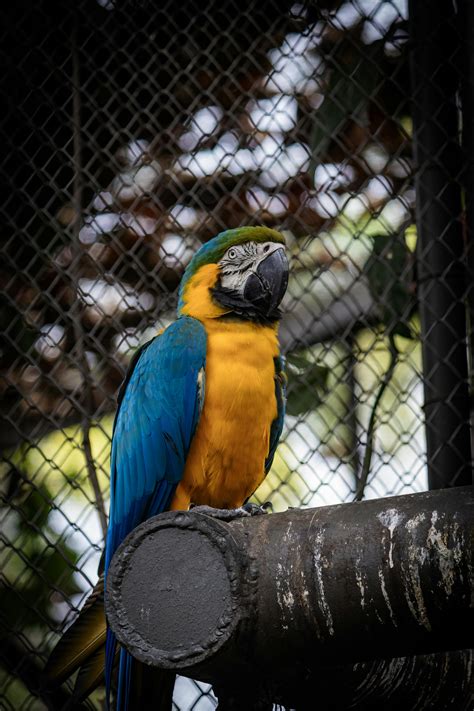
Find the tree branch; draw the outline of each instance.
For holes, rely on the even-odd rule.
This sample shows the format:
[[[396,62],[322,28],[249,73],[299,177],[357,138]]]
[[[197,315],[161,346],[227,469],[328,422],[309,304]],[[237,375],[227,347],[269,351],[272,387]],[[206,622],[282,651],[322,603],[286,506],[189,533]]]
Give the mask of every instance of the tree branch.
[[[398,350],[395,343],[393,333],[388,333],[390,356],[390,362],[375,399],[371,414],[367,431],[367,440],[361,472],[356,491],[354,501],[361,501],[363,497],[372,461],[373,447],[373,441],[375,429],[377,412],[380,401],[391,379],[398,360]]]

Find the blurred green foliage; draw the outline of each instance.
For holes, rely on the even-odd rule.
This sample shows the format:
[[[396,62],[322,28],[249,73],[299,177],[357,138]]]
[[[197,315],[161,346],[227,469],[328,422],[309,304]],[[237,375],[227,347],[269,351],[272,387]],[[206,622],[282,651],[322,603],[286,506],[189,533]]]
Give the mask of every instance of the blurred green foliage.
[[[1,599],[1,615],[5,617],[12,632],[39,625],[47,632],[54,621],[52,591],[56,591],[56,603],[61,599],[65,600],[82,591],[71,572],[75,568],[80,554],[66,543],[50,525],[50,518],[53,508],[54,496],[44,483],[37,486],[30,481],[31,474],[26,467],[22,472],[13,466],[6,475],[6,488],[3,513],[3,528],[15,542],[15,548],[5,549],[2,554],[0,593]]]
[[[327,384],[329,368],[316,362],[311,362],[309,354],[293,352],[288,355],[286,361],[286,373],[288,378],[286,411],[288,415],[298,416],[316,408],[320,405],[327,390]]]
[[[406,240],[398,235],[388,234],[381,234],[373,237],[373,250],[370,256],[365,269],[374,298],[380,306],[381,312],[381,322],[390,333],[413,339],[414,335],[410,327],[410,320],[415,308],[414,287],[414,263],[412,253],[407,245]]]

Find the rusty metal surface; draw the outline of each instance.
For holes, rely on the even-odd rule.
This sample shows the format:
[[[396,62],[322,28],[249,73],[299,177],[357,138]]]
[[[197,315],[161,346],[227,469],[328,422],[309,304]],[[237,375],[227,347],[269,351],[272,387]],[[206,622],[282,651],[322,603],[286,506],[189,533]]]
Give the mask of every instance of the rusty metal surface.
[[[153,518],[137,528],[120,547],[120,553],[113,559],[108,576],[107,614],[120,642],[126,639],[135,657],[149,664],[171,669],[197,663],[208,656],[210,649],[214,653],[229,639],[240,621],[239,604],[242,598],[239,553],[225,525],[204,516],[183,512],[169,512]]]
[[[307,679],[302,687],[291,688],[291,707],[301,711],[312,711],[316,708],[320,711],[350,710],[365,711],[397,711],[404,709],[411,711],[472,711],[473,691],[472,668],[474,653],[470,650],[381,660],[342,667],[321,668]],[[290,695],[282,689],[281,701],[289,700]]]
[[[452,693],[465,695],[470,678],[469,657],[432,654],[470,648],[473,640],[473,544],[474,494],[470,487],[443,491],[241,519],[225,524],[197,513],[170,513],[148,521],[137,528],[116,553],[110,574],[107,613],[118,638],[138,659],[216,684],[234,688],[242,674],[259,688],[258,699],[265,699],[265,686],[270,696],[288,702],[295,694],[300,698],[310,680],[316,684],[322,670],[345,705],[359,696],[365,705],[391,690],[395,703],[406,686],[425,686],[440,699],[447,693],[446,684],[456,674],[460,678]],[[178,604],[180,622],[174,632],[168,625],[162,638],[156,622],[169,615],[175,617]],[[336,668],[342,665],[346,691],[334,687]],[[179,549],[180,563],[172,585],[165,585]],[[134,585],[133,581],[147,579],[148,585]],[[196,550],[204,563],[196,567]],[[223,584],[223,571],[228,575],[228,585]],[[207,625],[208,621],[219,619],[218,625]],[[142,546],[148,550],[140,560]]]
[[[219,699],[219,711],[273,711],[273,700],[289,710],[306,711],[392,711],[403,709],[409,711],[472,711],[474,698],[474,687],[472,673],[474,653],[471,649],[436,654],[360,663],[353,665],[330,667],[321,667],[306,676],[299,685],[289,687],[278,680],[272,684],[263,682],[258,686],[227,685],[216,689]]]

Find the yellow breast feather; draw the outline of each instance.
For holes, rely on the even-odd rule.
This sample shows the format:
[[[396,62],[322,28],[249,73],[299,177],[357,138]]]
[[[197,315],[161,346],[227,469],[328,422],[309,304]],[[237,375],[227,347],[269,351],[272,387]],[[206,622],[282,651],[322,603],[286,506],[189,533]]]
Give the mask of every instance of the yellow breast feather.
[[[268,455],[271,424],[277,415],[273,359],[278,353],[276,330],[251,324],[213,322],[208,325],[208,344],[206,364],[206,386],[203,412],[189,452],[183,477],[177,491],[176,503],[180,509],[188,498],[192,503],[206,504],[219,508],[239,507],[253,492],[265,477],[265,460]]]
[[[207,348],[205,374],[206,384],[203,411],[187,459],[183,478],[178,486],[171,509],[187,509],[190,503],[205,504],[218,508],[237,508],[254,492],[265,476],[265,460],[269,452],[270,428],[277,415],[274,361],[279,352],[276,326],[265,326],[246,321],[216,318],[225,314],[225,310],[211,300],[209,288],[215,283],[218,273],[208,264],[189,285],[184,313],[201,320],[207,331]]]

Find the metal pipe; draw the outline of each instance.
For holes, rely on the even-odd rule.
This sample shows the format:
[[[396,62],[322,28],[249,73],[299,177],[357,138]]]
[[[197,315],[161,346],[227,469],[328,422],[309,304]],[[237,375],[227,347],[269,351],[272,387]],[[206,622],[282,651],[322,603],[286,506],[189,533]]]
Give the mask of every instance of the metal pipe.
[[[269,688],[272,699],[291,699],[306,680],[312,678],[317,689],[319,676],[330,674],[330,665],[346,666],[347,683],[354,691],[361,683],[360,675],[371,677],[376,696],[385,682],[374,673],[373,661],[470,648],[473,641],[474,620],[472,567],[474,562],[474,489],[456,489],[240,519],[227,523],[193,512],[167,512],[144,523],[131,533],[115,554],[109,573],[106,605],[107,617],[119,641],[139,660],[223,687],[240,688],[245,677],[247,687]],[[398,667],[394,660],[381,665],[389,676]],[[361,671],[347,668],[358,662],[367,662]],[[405,662],[426,670],[426,662]],[[415,689],[417,674],[411,680]]]
[[[414,127],[413,134],[416,169],[415,178],[418,237],[417,248],[418,288],[421,324],[429,485],[431,489],[471,484],[471,460],[465,302],[466,294],[466,267],[464,261],[460,175],[462,162],[458,137],[458,112],[456,94],[458,88],[456,16],[453,0],[410,0],[409,7],[411,40],[412,98]]]
[[[462,135],[463,163],[464,167],[463,176],[465,203],[465,225],[468,277],[467,301],[469,318],[468,325],[469,354],[471,435],[471,453],[474,458],[474,53],[473,49],[474,27],[474,6],[470,0],[461,0],[459,4],[462,39],[462,79],[461,90],[462,112]],[[473,484],[474,482],[474,462],[473,464]]]
[[[273,701],[289,709],[300,711],[350,711],[373,711],[378,708],[387,711],[399,711],[401,707],[407,711],[453,711],[472,711],[472,703],[474,696],[474,676],[472,672],[474,653],[471,649],[446,653],[375,661],[337,667],[320,667],[318,673],[309,673],[292,687],[271,686],[264,682],[257,686],[251,686],[247,677],[244,685],[214,685],[214,690],[219,700],[218,711],[273,711]]]

